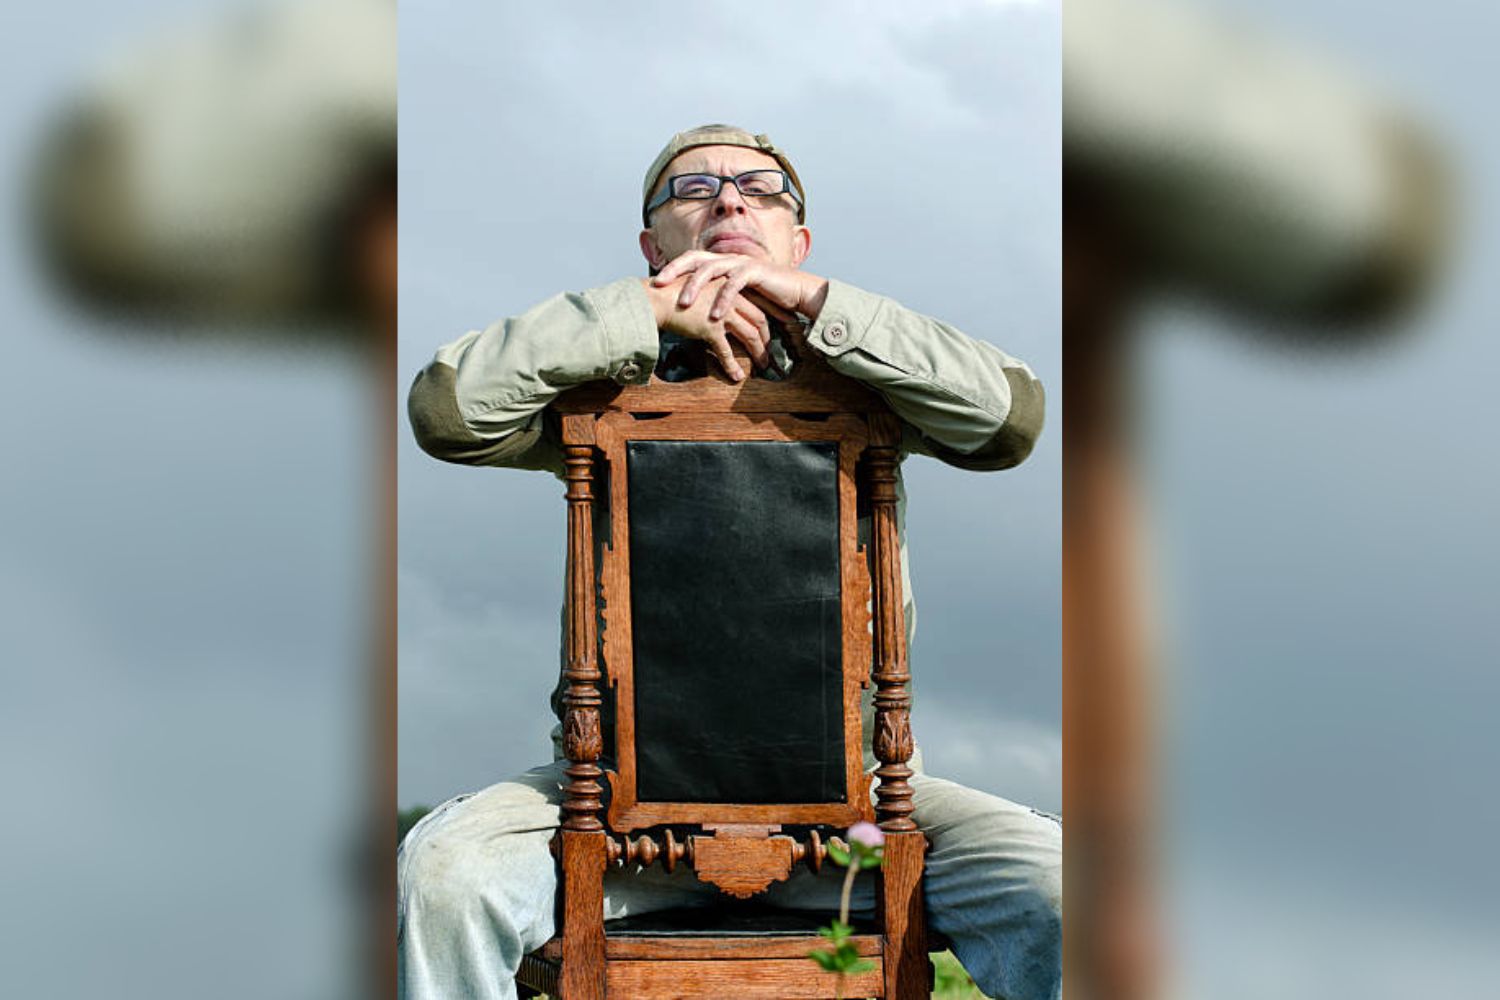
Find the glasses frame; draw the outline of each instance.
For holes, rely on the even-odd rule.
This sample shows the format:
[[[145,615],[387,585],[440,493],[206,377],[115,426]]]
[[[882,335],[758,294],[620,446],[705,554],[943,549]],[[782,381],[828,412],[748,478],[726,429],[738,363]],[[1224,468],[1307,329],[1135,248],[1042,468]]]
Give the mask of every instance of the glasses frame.
[[[670,200],[697,201],[712,201],[721,195],[724,182],[731,182],[739,194],[747,198],[774,198],[789,194],[800,209],[802,199],[787,171],[768,167],[748,170],[734,176],[713,174],[705,172],[693,172],[669,176],[661,192],[646,205],[643,211],[644,220],[648,226],[650,214]],[[740,186],[740,179],[750,174],[775,173],[782,177],[782,190],[774,193],[748,193]],[[717,182],[712,193],[701,197],[686,197],[675,194],[676,181],[685,177],[710,178]]]

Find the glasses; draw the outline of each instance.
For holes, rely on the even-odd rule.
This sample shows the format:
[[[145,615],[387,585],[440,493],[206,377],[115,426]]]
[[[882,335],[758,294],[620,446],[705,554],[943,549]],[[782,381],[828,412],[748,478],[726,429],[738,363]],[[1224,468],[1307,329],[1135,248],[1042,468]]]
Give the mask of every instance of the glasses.
[[[733,177],[700,173],[677,175],[668,178],[666,186],[644,209],[647,216],[670,199],[691,200],[711,200],[718,197],[725,181],[732,182],[739,193],[748,198],[769,198],[788,194],[800,205],[801,199],[784,170],[760,169],[745,172]]]

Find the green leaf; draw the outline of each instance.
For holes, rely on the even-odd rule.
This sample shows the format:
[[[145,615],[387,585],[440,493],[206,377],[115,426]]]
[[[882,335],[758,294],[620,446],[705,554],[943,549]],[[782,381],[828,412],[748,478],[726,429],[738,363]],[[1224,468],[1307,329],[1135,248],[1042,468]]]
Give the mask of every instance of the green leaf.
[[[875,962],[868,960],[858,960],[844,970],[847,973],[856,973],[869,971],[875,968]]]
[[[850,857],[847,851],[835,844],[830,842],[827,846],[828,854],[835,862],[841,866],[848,866]]]
[[[849,938],[853,932],[852,926],[836,918],[832,922],[829,928],[830,932],[829,936],[836,942]]]
[[[883,858],[879,856],[868,856],[860,859],[860,865],[861,869],[866,869],[880,867],[883,863]]]
[[[825,971],[835,973],[840,971],[836,957],[832,952],[826,951],[813,951],[808,953],[808,957],[812,959]]]

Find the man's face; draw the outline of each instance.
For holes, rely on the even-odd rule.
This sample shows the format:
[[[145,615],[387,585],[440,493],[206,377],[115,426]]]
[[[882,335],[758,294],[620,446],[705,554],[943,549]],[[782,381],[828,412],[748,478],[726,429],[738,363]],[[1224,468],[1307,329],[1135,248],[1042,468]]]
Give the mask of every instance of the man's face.
[[[641,250],[653,268],[659,268],[676,257],[693,249],[755,257],[786,266],[799,267],[810,249],[810,231],[797,223],[796,202],[790,194],[772,198],[743,197],[732,183],[724,182],[717,197],[709,200],[670,199],[652,212],[649,228],[640,233]],[[756,150],[737,146],[705,146],[687,150],[669,162],[652,196],[660,192],[673,175],[700,173],[732,177],[754,169],[781,169],[775,158]]]

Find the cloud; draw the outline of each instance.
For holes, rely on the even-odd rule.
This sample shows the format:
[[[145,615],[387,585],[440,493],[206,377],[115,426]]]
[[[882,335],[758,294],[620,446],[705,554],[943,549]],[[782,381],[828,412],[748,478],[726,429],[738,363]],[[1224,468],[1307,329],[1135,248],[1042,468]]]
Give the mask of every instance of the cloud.
[[[913,724],[926,772],[1045,811],[1061,812],[1062,742],[1059,728],[1024,719],[999,717],[974,710],[953,699],[919,696],[915,702]]]
[[[398,652],[401,713],[399,732],[398,799],[402,805],[434,804],[461,792],[472,791],[551,759],[550,730],[555,721],[547,701],[558,676],[558,616],[518,613],[511,604],[490,600],[473,607],[447,596],[433,582],[404,568],[399,573],[401,624]]]

